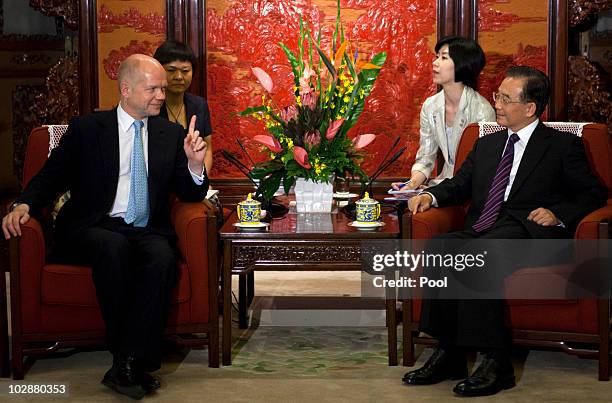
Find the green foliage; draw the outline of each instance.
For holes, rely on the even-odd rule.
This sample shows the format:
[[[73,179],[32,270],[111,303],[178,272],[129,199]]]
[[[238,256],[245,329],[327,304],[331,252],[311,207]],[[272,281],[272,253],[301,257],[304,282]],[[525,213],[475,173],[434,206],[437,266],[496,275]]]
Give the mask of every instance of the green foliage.
[[[357,62],[358,55],[345,40],[345,33],[340,21],[340,0],[336,4],[338,8],[331,49],[324,51],[321,47],[321,26],[315,41],[307,22],[300,17],[300,29],[297,55],[280,41],[279,45],[286,55],[294,75],[296,103],[293,107],[293,115],[288,115],[288,108],[282,112],[267,97],[261,106],[249,108],[238,114],[242,116],[253,116],[263,121],[269,133],[280,145],[282,151],[271,154],[271,160],[255,164],[249,177],[261,181],[255,195],[269,202],[282,183],[284,191],[288,193],[298,177],[327,182],[335,175],[358,177],[363,185],[369,179],[361,167],[363,156],[361,151],[354,148],[353,142],[346,134],[354,125],[363,111],[366,99],[371,92],[380,71],[386,60],[386,52],[375,55],[370,62]],[[345,119],[331,140],[327,140],[326,134],[330,126],[338,127],[340,119]],[[319,61],[313,60],[314,47]],[[286,122],[280,116],[290,116]],[[323,65],[328,73],[323,75]],[[298,152],[296,147],[304,148]],[[306,161],[299,160],[305,157]]]

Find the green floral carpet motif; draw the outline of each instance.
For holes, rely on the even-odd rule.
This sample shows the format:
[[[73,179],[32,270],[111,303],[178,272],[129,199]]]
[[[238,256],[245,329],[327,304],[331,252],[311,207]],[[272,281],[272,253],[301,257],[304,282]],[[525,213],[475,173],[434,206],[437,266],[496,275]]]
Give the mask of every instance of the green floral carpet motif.
[[[355,375],[355,371],[370,371],[388,366],[387,349],[387,333],[384,327],[260,327],[244,333],[234,341],[232,355],[233,359],[232,364],[228,369],[255,374],[306,377]]]

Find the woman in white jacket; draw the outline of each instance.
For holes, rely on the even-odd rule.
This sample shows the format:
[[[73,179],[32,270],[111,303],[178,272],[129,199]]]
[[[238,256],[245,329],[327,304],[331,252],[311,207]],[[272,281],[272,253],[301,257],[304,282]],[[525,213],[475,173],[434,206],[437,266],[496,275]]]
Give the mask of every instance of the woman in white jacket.
[[[426,99],[422,107],[420,117],[420,144],[411,173],[410,179],[406,182],[393,184],[393,189],[411,190],[427,183],[433,185],[453,176],[456,150],[464,128],[470,123],[482,121],[495,121],[495,112],[488,101],[475,90],[477,79],[485,64],[485,54],[476,42],[467,38],[452,36],[441,39],[435,46],[436,58],[433,63],[433,82],[441,86],[443,90]],[[441,172],[435,179],[430,180],[439,148],[446,162]]]

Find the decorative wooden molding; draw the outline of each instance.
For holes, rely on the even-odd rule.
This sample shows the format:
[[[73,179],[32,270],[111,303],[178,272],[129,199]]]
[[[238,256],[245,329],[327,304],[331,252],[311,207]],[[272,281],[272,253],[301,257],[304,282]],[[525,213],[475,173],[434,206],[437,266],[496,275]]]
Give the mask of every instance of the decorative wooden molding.
[[[455,26],[456,18],[455,18],[457,2],[456,0],[438,0],[437,17],[437,34],[438,40],[445,36],[456,34],[457,27]]]
[[[331,266],[338,262],[360,262],[362,251],[361,245],[335,245],[327,244],[323,246],[319,245],[310,245],[290,246],[271,244],[266,246],[246,245],[234,244],[233,260],[232,265],[235,270],[245,269],[259,261],[284,263],[299,262],[303,260],[304,256],[308,256],[309,263],[316,263],[327,264]]]
[[[177,40],[182,42],[186,42],[186,31],[185,27],[186,19],[186,0],[166,0],[167,18],[166,17],[167,25],[166,30],[168,38]]]
[[[4,18],[3,13],[2,1],[0,0],[0,50],[14,51],[27,49],[28,51],[35,50],[59,50],[64,48],[63,30],[64,32],[63,24],[60,20],[56,20],[56,35],[31,35],[13,34],[3,35]],[[35,0],[31,0],[30,6],[38,10],[42,11],[31,3]],[[51,16],[59,16],[63,17],[63,15],[48,14],[43,12],[43,14]]]
[[[591,24],[592,21],[597,18],[597,13],[606,9],[612,7],[612,2],[609,0],[569,0],[569,24],[571,28],[586,24]]]
[[[477,9],[477,0],[458,0],[456,16],[457,35],[477,39],[478,14]]]
[[[78,104],[79,94],[79,63],[77,58],[73,57],[67,57],[59,60],[49,71],[46,81],[46,90],[36,96],[36,101],[34,109],[37,113],[40,124],[67,124],[70,118],[79,114]]]
[[[193,73],[193,79],[190,91],[205,98],[207,93],[206,80],[206,43],[205,39],[206,13],[206,0],[186,0],[186,12],[184,25],[186,34],[185,42],[192,48],[197,58],[197,66]]]
[[[79,17],[78,8],[78,0],[29,0],[29,6],[48,16],[61,17],[65,20],[67,26],[72,30],[77,30],[78,28]]]
[[[568,7],[567,0],[550,0],[549,7],[549,30],[548,53],[548,74],[551,84],[551,95],[548,110],[548,120],[562,121],[567,119],[567,71],[568,49],[568,20],[567,11]]]
[[[45,124],[67,124],[69,119],[79,113],[77,100],[79,99],[79,63],[77,57],[61,58],[48,71],[45,86],[17,86],[13,96],[13,142],[14,146],[13,159],[14,174],[21,180],[23,169],[23,164],[28,135],[35,127]]]
[[[612,93],[610,89],[611,82],[610,77],[605,71],[598,66],[590,62],[586,57],[580,56],[569,56],[569,73],[568,116],[570,121],[598,122],[603,123],[608,125],[609,132],[612,134]]]
[[[13,92],[12,104],[13,116],[12,120],[13,144],[13,172],[21,183],[24,159],[28,135],[32,129],[38,125],[38,120],[35,108],[31,106],[36,104],[36,96],[44,90],[44,86],[18,85]]]
[[[82,114],[93,112],[98,107],[98,92],[97,51],[96,12],[96,0],[80,0],[79,28],[79,74],[80,80],[79,109]]]

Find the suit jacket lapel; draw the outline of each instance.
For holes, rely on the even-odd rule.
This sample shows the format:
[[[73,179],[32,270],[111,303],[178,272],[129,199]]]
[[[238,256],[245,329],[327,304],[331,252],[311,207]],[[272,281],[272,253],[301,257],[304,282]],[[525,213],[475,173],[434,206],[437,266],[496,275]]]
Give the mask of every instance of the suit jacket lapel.
[[[168,146],[163,130],[158,123],[158,119],[154,117],[149,117],[148,122],[148,181],[149,199],[151,212],[154,211],[155,204],[157,201],[157,194],[158,190],[157,185],[158,180],[162,176],[160,171],[162,170],[164,165],[163,162],[164,150],[166,150]]]
[[[104,167],[104,172],[106,172],[104,185],[105,189],[104,194],[112,196],[111,203],[115,196],[117,189],[119,174],[119,139],[117,113],[117,109],[115,108],[107,112],[101,112],[99,116],[100,129],[98,132],[99,147]]]
[[[486,173],[482,184],[484,189],[488,194],[494,178],[503,153],[506,142],[508,137],[506,129],[501,132],[490,134],[490,136],[497,136],[489,148],[481,151],[492,157],[486,157],[482,159],[483,163],[483,171]],[[486,196],[482,199],[485,200]]]
[[[545,130],[545,126],[540,122],[534,131],[527,144],[524,152],[516,175],[508,198],[509,201],[513,196],[524,183],[531,173],[535,168],[544,155],[547,149],[550,145],[550,138],[551,134]]]

